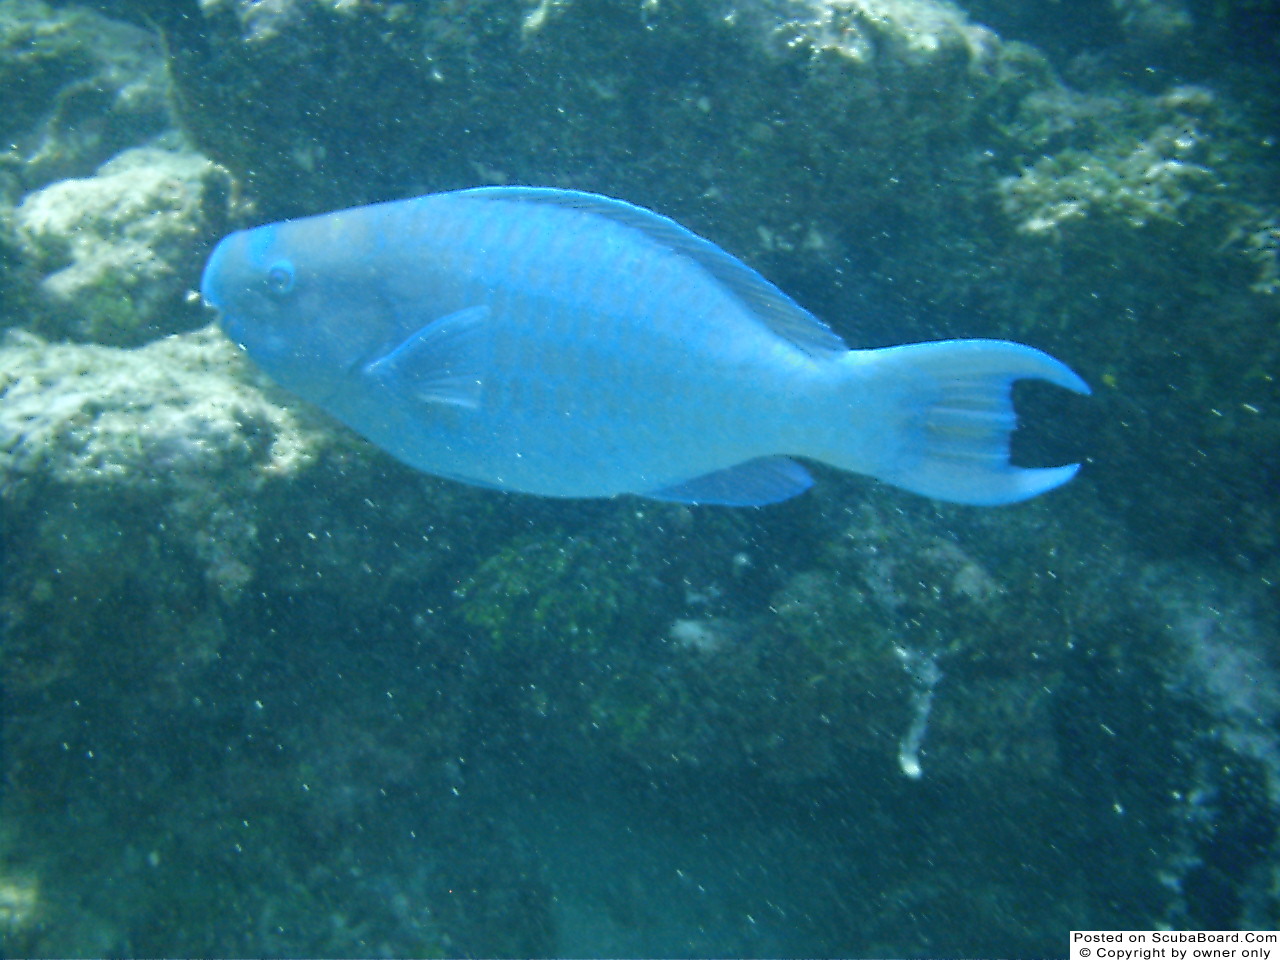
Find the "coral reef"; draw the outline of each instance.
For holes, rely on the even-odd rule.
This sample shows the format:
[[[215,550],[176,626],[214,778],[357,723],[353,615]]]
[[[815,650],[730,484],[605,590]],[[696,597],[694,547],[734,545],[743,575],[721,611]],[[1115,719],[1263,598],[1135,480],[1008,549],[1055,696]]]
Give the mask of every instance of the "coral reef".
[[[1193,161],[1201,139],[1195,128],[1187,125],[1168,125],[1157,128],[1149,138],[1131,147],[1113,140],[1106,144],[1105,153],[1092,155],[1068,151],[1044,158],[1019,176],[1001,182],[1005,213],[1018,221],[1019,229],[1031,234],[1053,230],[1070,220],[1115,219],[1133,228],[1142,228],[1154,219],[1178,224],[1181,211],[1201,193],[1216,186],[1213,171]]]
[[[721,16],[701,7],[580,0],[517,10],[485,2],[427,7],[300,0],[275,3],[206,3],[199,18],[138,0],[167,38],[183,128],[236,177],[248,200],[237,213],[256,221],[426,190],[488,182],[555,183],[625,196],[675,215],[765,271],[857,345],[975,334],[1027,339],[1071,357],[1114,398],[1178,424],[1170,445],[1164,423],[1132,434],[1124,417],[1099,417],[1100,464],[1154,476],[1196,474],[1216,508],[1196,512],[1158,491],[1111,505],[1140,531],[1171,510],[1187,546],[1220,542],[1220,515],[1234,528],[1262,529],[1257,492],[1245,465],[1264,463],[1273,438],[1266,418],[1248,415],[1273,403],[1273,382],[1251,373],[1272,350],[1253,317],[1275,313],[1270,152],[1248,105],[1213,83],[1131,82],[1127,57],[1177,48],[1187,10],[1173,2],[1098,3],[1099,33],[1129,38],[1116,60],[1069,64],[981,25],[1016,21],[1056,56],[1052,11],[908,0],[746,5]],[[1221,44],[1238,11],[1215,11],[1190,27],[1203,45]],[[1232,452],[1206,466],[1196,456],[1222,427],[1218,415],[1231,420]],[[1182,344],[1172,382],[1148,359],[1167,339]],[[391,72],[403,79],[389,101],[384,80]]]
[[[971,21],[962,9],[944,0],[811,0],[794,6],[785,20],[771,27],[776,39],[788,47],[806,49],[816,56],[830,51],[859,64],[892,70],[921,69],[931,73],[951,69],[951,61],[958,61],[962,69],[981,71],[987,68],[998,52],[999,39],[994,33]]]
[[[362,4],[362,0],[310,0],[304,3],[297,0],[200,0],[201,11],[207,16],[218,16],[226,12],[232,13],[239,23],[242,37],[246,43],[266,43],[286,32],[304,25],[309,14],[315,11],[338,13],[354,13]]]

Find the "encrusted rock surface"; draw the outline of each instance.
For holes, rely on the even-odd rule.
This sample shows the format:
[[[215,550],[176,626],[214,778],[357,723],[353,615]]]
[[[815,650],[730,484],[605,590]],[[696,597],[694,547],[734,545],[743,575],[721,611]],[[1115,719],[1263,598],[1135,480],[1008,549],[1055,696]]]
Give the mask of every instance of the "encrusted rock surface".
[[[35,189],[63,178],[85,176],[120,151],[140,144],[170,128],[169,87],[160,50],[153,32],[95,13],[77,5],[52,5],[36,0],[0,0],[0,89],[5,90],[5,106],[0,115],[0,202],[13,203],[20,191]]]
[[[274,391],[270,400],[253,381],[238,350],[214,327],[188,334],[169,337],[135,350],[76,344],[50,344],[30,334],[13,332],[0,348],[0,471],[9,497],[33,484],[55,483],[83,487],[110,487],[113,495],[125,490],[152,491],[158,486],[218,475],[243,485],[239,495],[250,497],[266,478],[291,476],[312,459],[322,433],[306,426],[296,413],[279,403],[283,395]]]
[[[118,346],[144,343],[157,337],[207,323],[207,316],[192,294],[207,246],[225,231],[231,183],[226,171],[198,153],[153,146],[127,150],[101,166],[92,177],[62,180],[26,195],[13,214],[22,253],[30,267],[42,275],[39,286],[42,295],[26,325],[44,335]]]

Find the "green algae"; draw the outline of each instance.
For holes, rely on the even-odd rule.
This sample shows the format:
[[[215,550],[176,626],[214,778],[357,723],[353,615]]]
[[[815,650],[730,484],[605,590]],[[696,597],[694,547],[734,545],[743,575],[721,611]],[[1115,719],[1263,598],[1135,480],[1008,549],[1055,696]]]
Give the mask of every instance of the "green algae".
[[[494,651],[502,655],[518,643],[526,656],[549,644],[584,653],[598,652],[618,635],[624,617],[636,611],[627,609],[627,599],[633,596],[618,563],[600,563],[600,544],[584,536],[568,537],[552,535],[518,539],[485,561],[457,590],[463,620],[485,631]]]

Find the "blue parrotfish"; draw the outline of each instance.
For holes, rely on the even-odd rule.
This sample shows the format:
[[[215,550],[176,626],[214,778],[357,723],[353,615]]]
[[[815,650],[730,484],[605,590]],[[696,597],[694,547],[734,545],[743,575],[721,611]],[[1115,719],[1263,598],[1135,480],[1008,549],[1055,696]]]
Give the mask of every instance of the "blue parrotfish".
[[[1039,379],[1083,395],[1090,389],[1068,366],[1032,346],[992,339],[949,340],[852,351],[831,329],[747,265],[667,217],[625,202],[589,193],[546,188],[494,187],[439,193],[258,226],[223,237],[207,262],[200,289],[230,337],[278,383],[324,410],[400,460],[428,473],[486,487],[553,497],[610,497],[627,494],[687,503],[763,505],[795,497],[814,482],[798,457],[859,473],[940,500],[989,506],[1020,501],[1066,483],[1080,465],[1025,469],[1009,462],[1010,436],[1016,424],[1010,386],[1017,379]]]

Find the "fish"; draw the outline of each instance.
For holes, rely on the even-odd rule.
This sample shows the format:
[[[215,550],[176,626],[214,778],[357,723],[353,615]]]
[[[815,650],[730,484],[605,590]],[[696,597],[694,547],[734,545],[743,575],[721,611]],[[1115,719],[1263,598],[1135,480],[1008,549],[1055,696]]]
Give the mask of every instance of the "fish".
[[[802,459],[865,475],[929,498],[966,504],[997,505],[1025,500],[1068,482],[1080,466],[1020,467],[1009,462],[1010,436],[1017,423],[1010,387],[1018,379],[1038,379],[1080,395],[1091,392],[1085,381],[1058,359],[1025,344],[993,339],[941,340],[874,349],[851,349],[832,329],[747,265],[668,217],[621,200],[576,190],[506,186],[442,192],[262,225],[226,235],[210,254],[200,283],[203,300],[218,311],[222,329],[272,378],[412,468],[481,487],[559,498],[604,498],[630,494],[670,502],[763,507],[804,493],[814,482]]]

